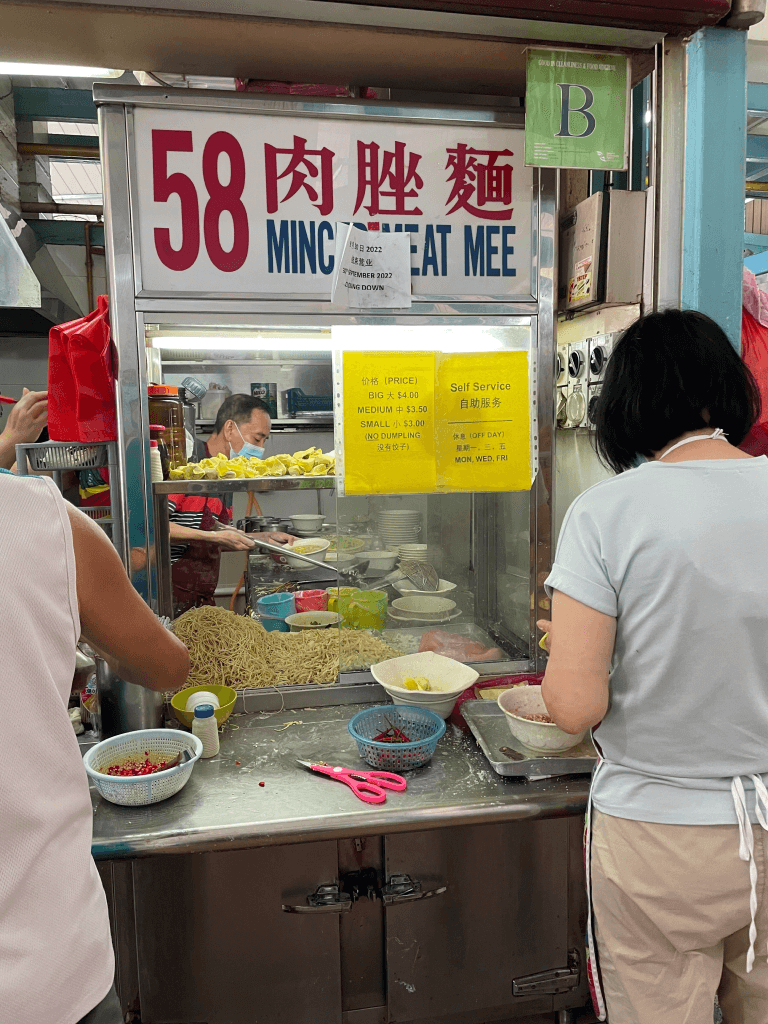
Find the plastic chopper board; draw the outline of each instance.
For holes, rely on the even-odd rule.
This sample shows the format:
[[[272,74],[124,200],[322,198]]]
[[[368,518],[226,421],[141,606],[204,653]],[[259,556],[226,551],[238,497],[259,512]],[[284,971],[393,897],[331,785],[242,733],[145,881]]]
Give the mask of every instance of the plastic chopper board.
[[[461,712],[491,766],[500,776],[524,776],[530,780],[568,774],[587,774],[592,772],[596,761],[596,752],[591,740],[588,736],[576,747],[561,753],[544,755],[533,752],[512,736],[503,713],[496,703],[482,700],[465,701],[461,708]],[[524,755],[526,760],[512,761],[501,752],[501,748],[506,746]]]

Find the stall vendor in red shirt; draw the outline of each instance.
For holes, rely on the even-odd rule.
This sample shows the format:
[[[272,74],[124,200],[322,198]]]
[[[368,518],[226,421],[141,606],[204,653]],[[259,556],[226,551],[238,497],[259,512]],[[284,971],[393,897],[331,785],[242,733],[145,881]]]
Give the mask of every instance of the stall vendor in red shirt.
[[[230,525],[232,521],[231,495],[193,495],[171,494],[169,498],[170,531],[174,612],[176,616],[193,607],[214,604],[214,593],[218,585],[221,551],[246,551],[254,547],[259,537],[273,543],[290,543],[293,538],[286,534],[277,532],[253,533],[247,538],[234,530],[216,529],[216,524]],[[261,400],[245,394],[234,394],[223,403],[218,412],[212,435],[206,445],[196,440],[193,461],[222,454],[228,457],[242,456],[261,458],[272,427],[268,406]]]

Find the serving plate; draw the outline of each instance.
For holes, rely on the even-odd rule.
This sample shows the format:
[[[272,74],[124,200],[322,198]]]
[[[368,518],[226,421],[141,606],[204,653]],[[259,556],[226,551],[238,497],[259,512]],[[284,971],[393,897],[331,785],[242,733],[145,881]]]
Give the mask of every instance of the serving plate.
[[[389,617],[393,620],[399,623],[428,627],[447,623],[459,618],[462,614],[461,610],[457,610],[446,617],[435,619],[425,619],[421,617],[404,616],[392,611],[390,607],[389,612]]]

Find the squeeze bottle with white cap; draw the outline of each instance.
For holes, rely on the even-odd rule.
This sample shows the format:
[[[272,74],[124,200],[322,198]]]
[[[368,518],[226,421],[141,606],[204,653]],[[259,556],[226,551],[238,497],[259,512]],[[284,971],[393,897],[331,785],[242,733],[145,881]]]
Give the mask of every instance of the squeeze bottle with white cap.
[[[151,482],[163,482],[163,468],[160,454],[158,440],[150,440],[150,460]]]
[[[206,758],[213,757],[218,753],[220,748],[217,722],[213,705],[209,704],[200,704],[194,710],[194,717],[192,725],[192,733],[200,739],[203,745],[201,757]]]

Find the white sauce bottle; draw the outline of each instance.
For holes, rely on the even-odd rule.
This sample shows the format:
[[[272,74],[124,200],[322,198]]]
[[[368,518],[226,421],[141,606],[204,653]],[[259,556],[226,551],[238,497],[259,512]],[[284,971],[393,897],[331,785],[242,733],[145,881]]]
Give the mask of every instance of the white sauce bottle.
[[[209,704],[201,704],[194,709],[194,718],[192,726],[192,733],[200,739],[203,745],[202,758],[209,758],[218,754],[220,748],[218,726],[213,705]]]
[[[150,440],[150,460],[151,482],[163,482],[163,470],[158,441]]]

